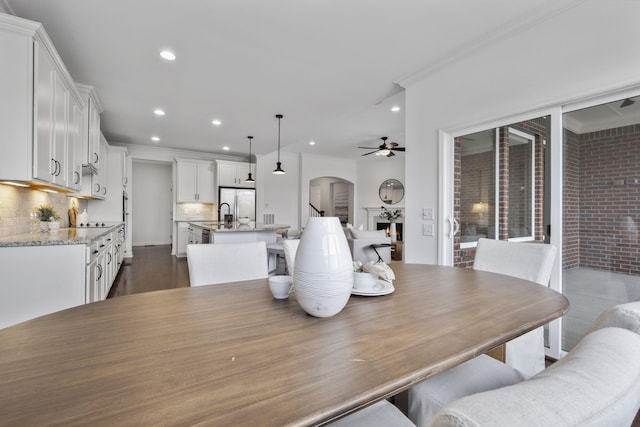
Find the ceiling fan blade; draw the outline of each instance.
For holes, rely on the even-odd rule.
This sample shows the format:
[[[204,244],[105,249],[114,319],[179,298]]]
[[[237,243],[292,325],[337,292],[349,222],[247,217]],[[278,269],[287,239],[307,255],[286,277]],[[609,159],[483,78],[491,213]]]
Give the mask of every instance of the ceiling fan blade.
[[[368,149],[375,150],[379,149],[379,147],[363,147],[360,146],[356,148],[364,149]]]
[[[393,151],[389,151],[389,152],[386,156],[386,157],[390,157],[395,156],[394,152]]]
[[[391,143],[387,143],[387,148],[391,149],[398,146],[399,144],[396,142],[389,142]]]
[[[376,150],[371,152],[363,154],[361,155],[364,156],[376,153],[380,150]]]
[[[405,151],[405,147],[396,147],[398,148],[393,148],[390,150],[396,151],[400,151],[404,152]]]
[[[635,102],[636,101],[630,98],[627,98],[621,103],[620,108],[623,108],[634,104]]]

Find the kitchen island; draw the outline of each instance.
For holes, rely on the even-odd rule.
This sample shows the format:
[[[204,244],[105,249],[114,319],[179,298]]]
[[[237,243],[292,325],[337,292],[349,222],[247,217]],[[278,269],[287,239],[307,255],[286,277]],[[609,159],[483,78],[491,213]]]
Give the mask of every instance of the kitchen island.
[[[202,237],[203,243],[239,243],[259,241],[263,241],[267,244],[276,243],[278,230],[287,229],[291,226],[282,224],[264,224],[251,222],[245,225],[234,222],[228,225],[222,222],[195,222],[188,222],[193,228],[202,230]],[[210,236],[208,239],[204,236]]]

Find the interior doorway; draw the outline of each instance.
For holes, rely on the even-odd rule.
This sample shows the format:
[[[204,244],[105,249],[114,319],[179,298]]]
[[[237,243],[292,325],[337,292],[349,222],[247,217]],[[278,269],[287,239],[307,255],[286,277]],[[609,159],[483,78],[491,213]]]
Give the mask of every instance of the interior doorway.
[[[310,181],[309,190],[309,199],[310,203],[309,210],[309,216],[325,216],[338,217],[342,224],[353,223],[354,212],[353,211],[353,201],[354,187],[353,183],[340,178],[332,177],[319,177]]]
[[[132,246],[171,245],[172,239],[172,163],[132,159],[132,193],[130,197],[132,213]]]

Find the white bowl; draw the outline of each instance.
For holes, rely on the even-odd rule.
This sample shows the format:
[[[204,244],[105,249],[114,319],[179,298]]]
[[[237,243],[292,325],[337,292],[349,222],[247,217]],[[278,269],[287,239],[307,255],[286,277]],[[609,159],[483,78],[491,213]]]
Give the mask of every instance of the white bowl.
[[[238,219],[238,223],[244,225],[248,224],[250,222],[250,218],[248,217],[239,217]]]
[[[366,291],[373,290],[377,282],[377,276],[373,274],[366,272],[354,272],[354,277],[353,288],[357,290]]]
[[[287,299],[292,285],[292,280],[291,276],[285,275],[275,275],[268,278],[269,287],[275,299]]]

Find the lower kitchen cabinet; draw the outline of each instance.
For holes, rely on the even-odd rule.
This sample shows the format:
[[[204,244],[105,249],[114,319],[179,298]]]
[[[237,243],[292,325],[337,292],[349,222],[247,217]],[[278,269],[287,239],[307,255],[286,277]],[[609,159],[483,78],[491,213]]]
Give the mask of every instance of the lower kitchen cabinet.
[[[0,268],[3,278],[0,287],[0,329],[14,324],[57,311],[84,304],[85,300],[85,261],[86,245],[57,245],[53,246],[33,246],[0,248]]]
[[[0,247],[0,270],[2,274],[0,285],[0,329],[41,316],[87,303],[105,300],[122,263],[122,254],[124,247],[124,226],[122,225],[88,244],[69,244],[4,247]]]

